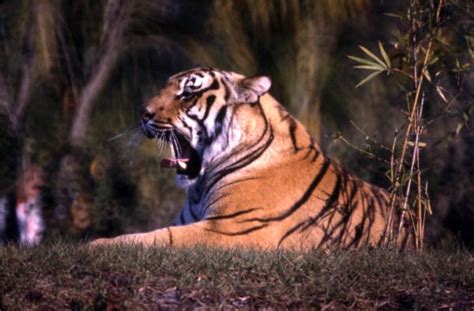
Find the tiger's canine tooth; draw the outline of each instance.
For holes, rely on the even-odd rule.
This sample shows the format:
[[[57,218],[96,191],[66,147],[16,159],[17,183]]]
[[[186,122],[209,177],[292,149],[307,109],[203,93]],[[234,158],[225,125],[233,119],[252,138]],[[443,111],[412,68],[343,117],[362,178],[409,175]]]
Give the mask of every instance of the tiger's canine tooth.
[[[177,163],[179,167],[183,170],[185,170],[187,167],[187,163],[185,161],[177,160]]]

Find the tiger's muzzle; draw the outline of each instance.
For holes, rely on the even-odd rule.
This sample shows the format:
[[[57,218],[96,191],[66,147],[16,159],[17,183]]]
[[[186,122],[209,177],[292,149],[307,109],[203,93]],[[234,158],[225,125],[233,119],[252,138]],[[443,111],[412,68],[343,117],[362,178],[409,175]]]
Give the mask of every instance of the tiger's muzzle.
[[[169,144],[173,154],[173,157],[166,157],[161,160],[160,165],[163,168],[174,168],[177,170],[177,174],[186,175],[189,179],[193,179],[197,177],[201,169],[202,163],[201,157],[197,151],[193,148],[186,138],[177,131],[170,125],[156,123],[153,119],[154,115],[145,111],[140,122],[140,127],[142,132],[147,138],[154,139],[160,139],[165,141]]]

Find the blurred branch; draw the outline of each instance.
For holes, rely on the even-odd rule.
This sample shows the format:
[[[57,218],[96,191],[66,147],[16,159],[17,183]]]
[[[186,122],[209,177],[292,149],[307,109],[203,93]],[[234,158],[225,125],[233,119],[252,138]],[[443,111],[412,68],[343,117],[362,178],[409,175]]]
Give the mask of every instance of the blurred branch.
[[[22,75],[17,97],[15,101],[15,107],[11,107],[9,110],[9,114],[11,125],[13,130],[18,130],[21,126],[21,120],[29,102],[30,102],[31,97],[33,89],[34,61],[34,33],[35,27],[33,22],[30,26],[23,45],[23,61],[21,69],[22,71]]]
[[[32,8],[35,10],[35,23],[36,27],[35,38],[35,49],[38,59],[37,63],[38,67],[37,70],[43,75],[47,75],[51,73],[51,70],[55,64],[57,47],[56,39],[57,41],[57,25],[58,15],[53,1],[36,1]]]
[[[48,1],[39,1],[29,6],[26,13],[27,19],[23,41],[20,46],[21,50],[21,73],[15,98],[9,95],[5,81],[0,81],[0,103],[4,108],[9,118],[11,127],[15,132],[22,128],[24,114],[31,100],[32,94],[34,90],[34,83],[38,76],[42,74],[47,75],[50,71],[53,65],[54,42],[55,36],[54,13],[53,8]],[[1,79],[10,78],[12,77],[1,77]]]
[[[0,72],[0,113],[6,114],[8,117],[10,114],[10,101],[11,101],[9,93],[7,89],[6,83],[4,75]]]
[[[117,61],[123,46],[123,35],[129,18],[131,1],[121,0],[108,0],[104,11],[100,53],[90,76],[84,87],[80,93],[79,99],[70,134],[71,144],[74,146],[82,146],[84,142],[86,132],[93,106],[95,100],[104,87]]]
[[[228,62],[224,65],[246,74],[253,74],[270,59],[276,72],[272,72],[273,84],[281,86],[280,96],[287,96],[282,100],[304,123],[312,135],[319,141],[321,122],[321,93],[332,69],[328,65],[332,59],[331,53],[335,50],[344,22],[355,21],[362,23],[372,3],[366,0],[323,0],[317,1],[305,0],[299,1],[285,0],[281,1],[265,0],[258,1],[248,0],[236,1],[214,0],[210,29],[213,29],[213,37],[224,43],[220,44],[225,47],[225,58],[218,54],[215,59],[224,59]]]

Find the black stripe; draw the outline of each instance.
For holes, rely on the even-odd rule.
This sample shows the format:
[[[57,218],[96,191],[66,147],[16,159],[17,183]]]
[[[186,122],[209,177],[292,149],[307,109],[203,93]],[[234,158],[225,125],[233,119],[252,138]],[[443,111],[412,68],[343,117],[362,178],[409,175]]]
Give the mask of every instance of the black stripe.
[[[186,114],[189,114],[189,112],[198,102],[201,97],[201,95],[198,96],[196,96],[188,99],[193,99],[193,101],[191,105],[187,106],[186,110]],[[190,100],[186,100],[184,101],[188,101]]]
[[[186,113],[188,117],[196,121],[202,126],[204,121],[208,116],[211,108],[216,98],[216,96],[214,95],[209,95],[206,99],[206,110],[202,118],[200,120],[196,115],[190,114],[189,113],[189,109],[187,109]]]
[[[191,142],[192,141],[193,133],[191,126],[189,126],[189,124],[184,120],[185,119],[180,117],[179,119],[184,127],[189,131],[191,139],[190,137]]]
[[[226,103],[227,103],[230,97],[231,92],[230,91],[228,84],[223,81],[222,82],[223,86],[224,84],[225,93],[224,98]]]
[[[336,184],[331,194],[327,200],[326,201],[325,205],[318,214],[317,216],[312,219],[312,221],[307,224],[302,230],[305,230],[316,223],[318,219],[320,219],[326,212],[332,208],[333,208],[334,202],[335,204],[338,200],[341,189],[341,179],[340,175],[337,175],[337,179]],[[330,237],[330,235],[326,235],[328,236],[323,237],[318,246],[319,247],[323,245]]]
[[[192,219],[193,217],[194,222],[200,220],[200,219],[193,209],[191,204],[188,204],[188,208],[190,212]]]
[[[323,215],[328,209],[332,208],[333,204],[337,202],[338,199],[341,192],[342,187],[341,186],[345,181],[345,173],[342,174],[343,177],[341,177],[341,173],[340,172],[336,172],[337,179],[333,190],[332,190],[331,194],[328,198],[325,203],[325,205],[321,211],[320,211],[316,217],[317,219],[319,215]]]
[[[205,126],[204,122],[207,118],[210,112],[211,108],[215,101],[216,97],[215,95],[209,95],[206,99],[206,110],[203,117],[200,119],[195,115],[189,113],[191,107],[186,110],[186,115],[191,119],[197,122],[198,124],[205,133],[206,134],[205,138],[209,137],[209,135]],[[209,89],[214,89],[212,88],[216,86],[213,84],[217,84],[217,88],[219,87],[219,83],[216,79]]]
[[[305,221],[298,224],[287,231],[281,238],[278,243],[278,247],[279,246],[283,243],[283,241],[300,228],[307,222]]]
[[[201,201],[201,197],[200,194],[195,191],[191,192],[189,192],[188,197],[188,204],[197,204]]]
[[[207,90],[216,90],[220,88],[220,84],[218,80],[219,79],[214,79],[213,83],[211,85]],[[213,77],[215,76],[211,74]]]
[[[169,234],[170,246],[174,245],[173,244],[173,241],[171,229],[169,227],[165,228],[167,229]]]
[[[221,186],[214,190],[216,191],[216,192],[221,190],[226,187],[242,182],[253,180],[263,179],[261,178],[263,177],[246,177],[248,178],[237,179],[233,181],[227,183]]]
[[[344,234],[347,233],[347,229],[349,221],[353,213],[357,208],[357,204],[354,204],[354,200],[356,195],[358,192],[358,186],[356,182],[352,182],[352,190],[350,195],[344,206],[343,215],[343,216],[339,223],[334,227],[334,232],[338,227],[342,226],[342,228],[340,232],[338,237],[336,239],[340,244],[344,238]]]
[[[374,198],[372,195],[369,199],[369,202],[367,206],[367,214],[368,224],[366,230],[364,231],[366,235],[366,242],[368,245],[371,235],[372,227],[373,227],[375,220],[375,213]]]
[[[338,173],[336,176],[337,176],[336,182],[334,188],[331,193],[328,197],[323,208],[321,208],[319,212],[308,220],[305,225],[301,230],[304,231],[311,227],[311,226],[316,225],[318,221],[326,215],[328,211],[332,208],[334,203],[336,202],[339,197],[339,196],[341,189],[341,177]]]
[[[312,151],[314,151],[314,154],[311,160],[312,164],[313,163],[319,158],[320,154],[320,152],[319,152],[315,149],[311,150],[311,148],[308,152],[308,154],[304,157],[305,159],[309,156]]]
[[[308,134],[310,137],[310,143],[307,148],[308,150],[307,154],[303,157],[306,159],[313,151],[314,153],[313,158],[310,160],[314,163],[319,156],[320,152],[316,149],[314,139]]]
[[[222,124],[226,115],[227,109],[227,105],[223,105],[219,110],[215,118],[215,122],[221,124]]]
[[[370,189],[371,192],[376,201],[377,204],[380,211],[380,213],[385,220],[388,212],[387,207],[388,205],[389,207],[389,200],[386,200],[386,197],[383,196],[383,192],[384,190],[371,186]],[[382,199],[383,197],[383,201]]]
[[[209,95],[206,99],[206,109],[205,113],[203,117],[200,121],[200,122],[204,123],[204,122],[208,117],[213,104],[214,104],[216,97],[215,95]],[[204,127],[204,124],[203,125]]]
[[[256,101],[255,101],[251,103],[247,103],[252,107],[256,107],[254,106],[260,105],[260,96],[258,96]]]
[[[208,209],[210,208],[219,201],[225,197],[226,197],[230,195],[230,193],[224,193],[207,204],[203,212],[203,216],[204,215],[206,214]]]
[[[247,214],[256,210],[261,209],[259,208],[252,208],[248,209],[236,212],[231,214],[224,215],[212,216],[205,219],[207,220],[216,220],[229,219],[234,218],[241,215]]]
[[[223,126],[223,122],[227,111],[227,106],[226,104],[220,108],[216,116],[215,121],[215,129],[213,139],[219,137],[222,131]]]
[[[292,116],[288,113],[286,114],[281,118],[281,122],[285,121],[286,120]]]
[[[292,143],[294,150],[295,153],[299,151],[300,149],[297,145],[296,133],[297,125],[296,120],[295,122],[294,118],[290,118],[288,119],[289,125],[289,132]]]
[[[200,193],[204,193],[205,198],[209,194],[213,187],[223,178],[227,175],[232,173],[250,164],[261,156],[271,144],[274,138],[273,130],[269,125],[263,110],[259,104],[260,111],[265,123],[263,132],[254,145],[250,146],[243,146],[227,157],[209,167],[206,173],[202,178],[197,188],[205,188],[207,191],[199,191]],[[227,161],[232,160],[235,154],[245,154],[230,164],[226,164]],[[268,136],[268,139],[262,143],[265,136]],[[221,170],[218,170],[220,166],[225,168]]]
[[[330,161],[326,158],[323,163],[321,168],[318,173],[301,198],[296,202],[285,212],[277,216],[266,218],[255,218],[249,219],[246,221],[254,221],[265,222],[280,221],[290,216],[294,213],[309,200],[310,197],[325,175],[330,165]]]
[[[314,150],[315,154],[312,159],[312,162],[315,162],[318,158],[321,152],[320,152],[315,149]]]
[[[180,222],[182,225],[186,223],[186,221],[184,217],[184,213],[183,213],[184,211],[182,210],[180,214],[179,221],[180,219]]]
[[[259,158],[267,149],[271,144],[274,138],[273,131],[270,127],[270,136],[266,142],[256,150],[252,153],[248,154],[234,163],[230,166],[218,172],[213,176],[214,178],[209,181],[207,189],[205,193],[206,196],[215,185],[223,178],[228,175],[248,165]]]
[[[245,235],[250,233],[264,228],[268,226],[268,224],[263,224],[258,226],[252,227],[248,229],[236,232],[224,232],[210,229],[206,229],[206,230],[211,232],[225,235],[230,236],[232,236]]]
[[[215,78],[212,84],[208,87],[192,93],[190,97],[184,98],[183,98],[185,102],[187,102],[193,99],[193,103],[191,105],[187,107],[186,112],[188,113],[191,108],[195,105],[196,105],[197,101],[201,98],[204,93],[211,90],[216,90],[220,88],[220,84],[218,80],[218,79]],[[181,97],[183,96],[179,96],[177,97]]]
[[[321,216],[321,220],[320,227],[323,231],[323,236],[318,246],[319,247],[323,245],[328,241],[330,241],[335,230],[335,229],[332,225],[333,220],[338,211],[337,204],[336,206],[332,206],[332,208],[328,210],[325,214]],[[325,217],[329,216],[328,220],[325,222],[323,222],[323,218],[327,218]],[[306,228],[302,228],[302,231],[306,230],[308,227]]]
[[[357,246],[363,235],[364,231],[365,218],[364,216],[362,222],[356,225],[355,228],[355,232],[353,241],[347,246],[350,247]]]

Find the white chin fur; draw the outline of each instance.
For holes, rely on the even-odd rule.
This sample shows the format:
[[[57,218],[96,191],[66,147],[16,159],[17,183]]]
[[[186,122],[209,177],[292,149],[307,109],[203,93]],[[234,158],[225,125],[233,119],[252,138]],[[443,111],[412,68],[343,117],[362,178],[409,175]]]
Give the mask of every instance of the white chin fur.
[[[193,185],[197,179],[198,178],[190,179],[185,175],[176,174],[176,185],[184,189],[187,189]]]

